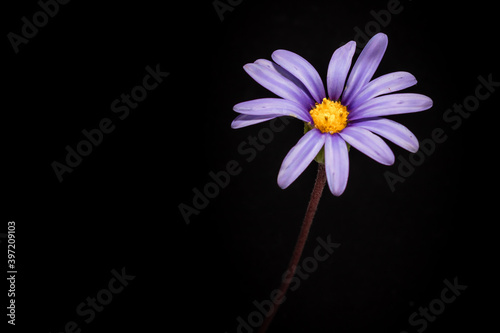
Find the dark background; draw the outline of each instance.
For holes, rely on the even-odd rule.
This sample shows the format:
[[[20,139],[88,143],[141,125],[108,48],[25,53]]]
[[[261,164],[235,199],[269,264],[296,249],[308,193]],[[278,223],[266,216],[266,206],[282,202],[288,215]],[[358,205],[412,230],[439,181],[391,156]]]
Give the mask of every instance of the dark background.
[[[10,32],[20,34],[23,15],[30,19],[40,8],[36,1],[8,2],[2,8],[4,86],[2,114],[3,154],[2,232],[6,232],[8,220],[16,221],[17,306],[16,331],[61,332],[68,321],[75,321],[83,332],[162,331],[237,333],[238,319],[256,310],[252,302],[268,299],[270,291],[278,287],[295,242],[314,181],[315,162],[286,190],[281,190],[275,182],[283,157],[302,135],[303,124],[295,119],[248,163],[237,147],[268,123],[232,131],[233,104],[272,95],[246,75],[241,66],[260,58],[270,59],[271,53],[280,48],[294,51],[309,60],[325,80],[328,63],[334,50],[374,19],[370,12],[386,9],[388,1],[279,1],[245,0],[224,14],[222,22],[210,1],[163,4],[151,1],[120,2],[74,1],[60,6],[58,14],[15,54],[6,35]],[[408,316],[441,295],[445,279],[469,286],[425,331],[429,332],[480,331],[495,325],[498,306],[496,264],[497,260],[497,148],[498,91],[492,94],[456,131],[442,119],[445,111],[474,93],[480,75],[499,82],[496,5],[486,2],[454,2],[450,4],[416,0],[401,0],[402,11],[380,30],[389,36],[389,47],[375,76],[400,70],[412,72],[420,82],[406,91],[429,95],[435,103],[431,110],[392,118],[405,124],[420,139],[429,138],[434,128],[442,128],[448,137],[393,193],[385,182],[384,171],[397,172],[397,165],[384,167],[352,148],[350,155],[350,174],[346,192],[338,199],[325,189],[303,257],[312,255],[318,236],[343,244],[285,301],[268,332],[417,332],[408,322]],[[51,167],[53,161],[64,162],[66,144],[74,147],[83,137],[81,130],[96,128],[102,118],[110,118],[116,127],[60,184]],[[238,161],[242,171],[186,225],[178,207],[182,203],[192,206],[193,188],[201,189],[211,180],[208,173],[222,171],[230,160]],[[111,102],[141,83],[147,66],[156,67],[171,74],[123,121],[110,110]],[[136,278],[88,324],[74,311],[78,305],[108,286],[113,270],[123,269]],[[395,154],[408,158],[409,153],[389,142]]]

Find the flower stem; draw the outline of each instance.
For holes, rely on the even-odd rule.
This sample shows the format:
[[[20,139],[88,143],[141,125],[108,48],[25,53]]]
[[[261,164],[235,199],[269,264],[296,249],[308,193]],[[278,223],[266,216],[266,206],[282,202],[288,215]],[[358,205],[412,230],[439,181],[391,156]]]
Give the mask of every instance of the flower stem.
[[[300,233],[298,238],[290,261],[286,273],[286,275],[283,280],[276,298],[272,300],[274,305],[266,316],[264,321],[258,332],[259,333],[265,333],[280,305],[284,301],[284,297],[289,287],[291,281],[296,272],[296,268],[300,260],[309,232],[310,228],[320,200],[326,181],[325,165],[321,163],[318,163],[318,170],[316,180],[302,225]]]

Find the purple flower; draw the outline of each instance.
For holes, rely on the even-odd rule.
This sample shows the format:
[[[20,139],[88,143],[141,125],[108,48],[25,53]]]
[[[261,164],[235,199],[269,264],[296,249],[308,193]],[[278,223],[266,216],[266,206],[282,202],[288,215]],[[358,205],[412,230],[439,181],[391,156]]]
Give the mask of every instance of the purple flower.
[[[231,124],[232,128],[239,128],[266,121],[281,116],[292,116],[305,122],[306,133],[289,152],[283,161],[278,177],[278,185],[283,189],[288,187],[306,168],[319,153],[324,153],[324,163],[330,191],[337,196],[341,195],[346,187],[349,170],[348,148],[352,146],[381,164],[392,165],[395,159],[393,152],[380,136],[411,152],[416,152],[420,146],[416,138],[404,125],[382,117],[392,115],[422,111],[431,108],[432,100],[428,97],[420,94],[410,93],[387,94],[415,85],[417,81],[413,75],[407,72],[394,72],[371,80],[387,48],[388,40],[386,34],[380,33],[371,38],[359,56],[347,78],[357,43],[352,41],[339,48],[334,52],[330,61],[326,81],[328,90],[325,91],[321,77],[312,65],[302,57],[292,52],[284,50],[276,50],[272,55],[273,62],[261,59],[244,66],[244,70],[257,82],[281,98],[264,98],[243,102],[234,106],[234,111],[240,113]]]

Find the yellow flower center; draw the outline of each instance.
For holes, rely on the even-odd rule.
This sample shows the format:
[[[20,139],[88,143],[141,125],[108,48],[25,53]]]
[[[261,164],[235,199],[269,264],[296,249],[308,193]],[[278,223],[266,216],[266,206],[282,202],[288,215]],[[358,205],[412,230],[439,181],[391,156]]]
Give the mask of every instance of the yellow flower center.
[[[328,133],[332,134],[337,133],[343,130],[347,125],[347,117],[349,113],[344,105],[337,101],[332,101],[326,98],[324,98],[321,104],[316,103],[314,108],[310,112],[315,127],[323,133]]]

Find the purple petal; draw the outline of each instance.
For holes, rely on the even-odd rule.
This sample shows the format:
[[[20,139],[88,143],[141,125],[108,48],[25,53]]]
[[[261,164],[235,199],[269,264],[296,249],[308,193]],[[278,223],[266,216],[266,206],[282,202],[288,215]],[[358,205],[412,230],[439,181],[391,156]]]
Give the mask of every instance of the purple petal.
[[[254,63],[268,68],[276,72],[292,82],[299,88],[308,96],[310,100],[309,101],[311,105],[312,105],[316,104],[314,100],[307,89],[302,82],[289,72],[277,64],[273,62],[266,59],[259,59],[254,62]]]
[[[233,129],[237,129],[245,127],[270,120],[277,117],[278,116],[272,115],[274,116],[256,116],[250,115],[243,114],[239,115],[232,121],[231,126]]]
[[[314,129],[307,132],[289,152],[284,159],[279,172],[277,181],[279,186],[284,189],[288,187],[307,167],[316,156],[323,146],[325,141],[325,136],[318,129]]]
[[[252,100],[236,104],[233,108],[233,110],[239,113],[251,115],[266,116],[291,116],[299,119],[305,122],[311,122],[312,119],[309,113],[299,105],[297,103],[287,100],[276,98],[264,98],[260,99]]]
[[[417,82],[416,78],[411,74],[407,72],[396,72],[388,74],[379,77],[366,84],[362,91],[356,96],[350,105],[350,110],[356,110],[356,108],[365,102],[377,96],[394,92],[410,87],[416,84]]]
[[[351,126],[347,126],[339,135],[352,146],[361,152],[378,162],[385,165],[393,165],[395,158],[393,153],[389,147],[380,137],[363,128]]]
[[[413,133],[404,126],[394,121],[388,119],[382,118],[373,118],[368,120],[360,120],[359,122],[351,123],[350,126],[353,127],[360,127],[368,130],[383,137],[401,147],[409,151],[414,153],[418,151],[419,147],[419,143],[417,139]]]
[[[251,63],[244,65],[244,70],[257,82],[267,89],[279,96],[285,99],[293,101],[298,103],[308,110],[312,108],[312,106],[309,98],[303,91],[290,81],[275,71],[261,65]]]
[[[331,135],[326,135],[325,146],[325,162],[326,174],[330,191],[336,196],[340,196],[345,190],[347,183],[349,171],[349,162],[348,151],[346,143],[340,136],[338,133]]]
[[[320,103],[326,96],[322,80],[315,68],[306,60],[302,57],[292,52],[285,50],[277,50],[272,53],[272,58],[275,62],[293,75],[302,82],[316,102]]]
[[[338,100],[342,93],[347,76],[356,47],[356,43],[354,41],[350,41],[350,42],[343,46],[337,49],[333,54],[328,67],[327,78],[327,86],[329,98],[331,100]]]
[[[347,106],[351,102],[360,90],[363,89],[365,84],[369,82],[378,67],[387,47],[388,39],[386,35],[382,33],[379,33],[371,38],[359,56],[352,70],[346,85],[342,99],[342,104]]]
[[[432,107],[433,103],[431,99],[424,95],[412,93],[403,93],[397,94],[386,95],[374,98],[362,104],[355,110],[350,112],[348,119],[350,121],[363,118],[383,116],[416,112],[426,110]]]

